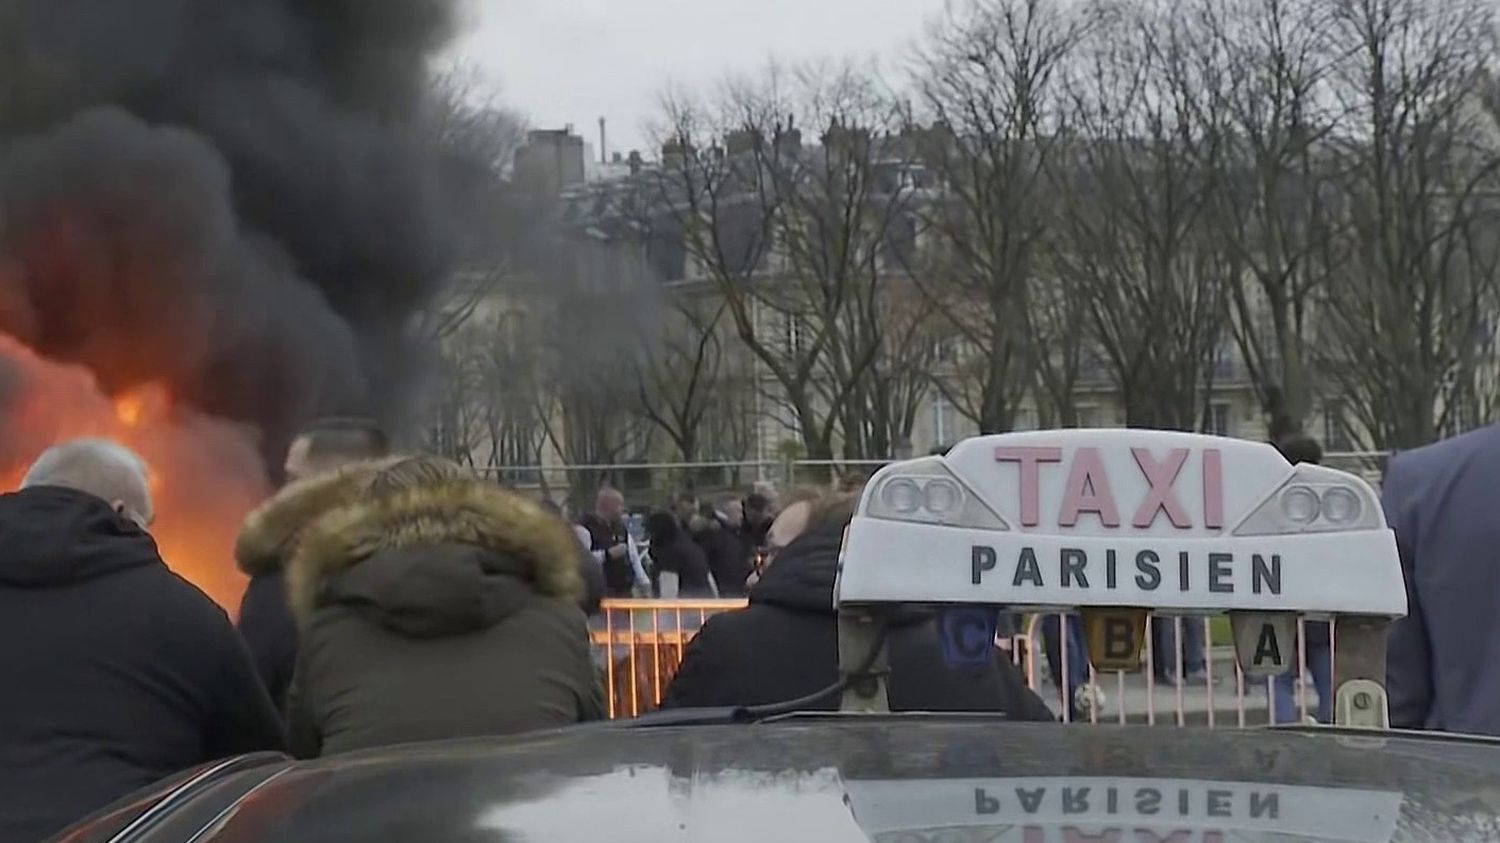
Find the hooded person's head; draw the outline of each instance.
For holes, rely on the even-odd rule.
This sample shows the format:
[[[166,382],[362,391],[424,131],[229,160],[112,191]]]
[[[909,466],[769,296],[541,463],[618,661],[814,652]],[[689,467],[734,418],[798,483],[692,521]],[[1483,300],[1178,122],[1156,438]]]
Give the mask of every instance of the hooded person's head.
[[[336,604],[355,609],[385,626],[411,636],[446,635],[491,625],[537,596],[576,602],[581,592],[578,539],[569,527],[531,498],[478,477],[452,461],[432,456],[411,456],[384,462],[368,478],[357,493],[322,515],[301,534],[287,574],[290,603],[300,622],[308,624],[318,606]]]
[[[675,542],[678,536],[680,529],[679,521],[673,513],[662,511],[649,513],[645,520],[644,526],[652,544],[666,545]]]
[[[804,536],[836,533],[840,535],[852,519],[858,500],[856,493],[838,492],[825,494],[819,497],[798,499],[788,505],[773,522],[767,534],[768,556],[771,564],[779,551],[788,547]]]
[[[154,510],[149,488],[148,469],[143,459],[126,447],[110,440],[98,438],[79,438],[55,445],[42,453],[28,469],[21,483],[21,489],[45,486],[66,488],[85,493],[104,500],[119,514],[146,530],[154,520]]]

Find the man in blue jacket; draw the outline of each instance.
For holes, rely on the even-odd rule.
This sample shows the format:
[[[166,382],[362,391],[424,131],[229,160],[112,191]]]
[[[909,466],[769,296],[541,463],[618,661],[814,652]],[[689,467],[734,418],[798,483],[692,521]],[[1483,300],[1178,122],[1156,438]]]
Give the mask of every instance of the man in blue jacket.
[[[0,641],[0,675],[6,678],[0,697],[0,843],[35,843],[107,804],[180,771],[220,757],[284,747],[283,727],[243,645],[225,613],[198,589],[166,568],[148,531],[153,513],[143,464],[132,452],[106,440],[84,439],[61,444],[45,452],[30,469],[20,491],[0,496]]]
[[[1383,480],[1383,503],[1388,523],[1395,531],[1409,598],[1408,616],[1395,622],[1388,641],[1388,686],[1392,726],[1500,736],[1500,508],[1500,426],[1491,426],[1392,457]]]

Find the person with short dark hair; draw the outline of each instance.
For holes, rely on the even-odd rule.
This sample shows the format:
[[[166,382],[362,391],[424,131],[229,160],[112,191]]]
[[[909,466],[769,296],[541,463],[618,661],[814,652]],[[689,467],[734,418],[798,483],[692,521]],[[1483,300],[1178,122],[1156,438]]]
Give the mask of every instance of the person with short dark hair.
[[[1323,458],[1323,447],[1317,439],[1304,433],[1295,433],[1273,444],[1287,461],[1293,465],[1304,463],[1315,465],[1321,465]]]
[[[772,502],[767,495],[759,492],[752,492],[743,501],[744,534],[747,542],[754,548],[764,547],[766,535],[776,515]]]
[[[699,513],[699,502],[697,496],[689,492],[684,492],[677,495],[673,501],[672,513],[678,518],[680,524],[684,526],[690,525],[694,517]]]
[[[357,478],[339,477],[341,468],[387,456],[390,441],[376,423],[367,419],[339,417],[318,420],[305,427],[292,442],[283,468],[287,482],[280,491],[247,516],[237,539],[235,553],[237,567],[251,578],[241,602],[238,626],[276,705],[283,708],[297,654],[297,628],[287,603],[284,570],[301,529],[328,508],[344,501]]]
[[[39,841],[110,803],[181,770],[227,756],[285,747],[281,722],[238,635],[221,607],[165,565],[148,530],[154,516],[145,463],[127,448],[105,440],[83,438],[52,447],[36,459],[17,492],[0,495],[0,674],[6,678],[0,709],[0,841]]]
[[[680,667],[663,696],[662,708],[749,706],[797,699],[831,686],[838,678],[838,617],[833,598],[843,532],[853,516],[857,500],[853,495],[832,495],[819,500],[790,503],[768,531],[771,554],[763,576],[750,591],[748,608],[712,615],[689,644]],[[889,703],[894,711],[1002,712],[1014,720],[1056,720],[1044,702],[1026,687],[1015,667],[992,652],[990,665],[968,668],[946,665],[935,621],[930,614],[908,612],[897,616],[888,638],[890,662]],[[838,695],[831,695],[813,707],[832,710],[839,705]]]

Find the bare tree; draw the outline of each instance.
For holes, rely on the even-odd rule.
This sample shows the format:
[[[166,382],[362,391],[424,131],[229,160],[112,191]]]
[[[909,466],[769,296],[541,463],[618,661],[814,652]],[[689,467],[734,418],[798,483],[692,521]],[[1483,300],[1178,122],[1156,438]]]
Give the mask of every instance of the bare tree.
[[[954,406],[987,433],[1011,430],[1018,404],[1039,370],[1067,379],[1068,352],[1037,346],[1039,329],[1030,300],[1035,294],[1050,306],[1054,300],[1053,278],[1039,276],[1040,252],[1049,224],[1049,190],[1045,174],[1058,140],[1058,73],[1084,31],[1086,18],[1066,11],[1053,0],[973,0],[950,8],[928,35],[918,85],[923,105],[936,121],[923,146],[923,156],[942,178],[942,197],[924,205],[928,236],[941,256],[940,263],[914,275],[974,354],[966,358],[962,378],[938,381]]]
[[[861,385],[879,365],[887,337],[880,304],[890,275],[880,255],[895,225],[909,215],[910,184],[903,177],[911,146],[899,136],[900,111],[866,76],[847,66],[805,68],[788,80],[775,68],[762,79],[728,86],[717,109],[681,99],[667,101],[664,157],[659,171],[662,204],[672,210],[694,268],[717,287],[738,338],[769,375],[776,388],[767,400],[790,408],[797,434],[811,459],[831,459],[841,438],[845,457],[864,456],[868,444],[860,429],[844,429],[849,404],[867,395]],[[804,145],[799,125],[823,127],[818,146]],[[879,404],[866,404],[865,411],[880,412]]]
[[[646,341],[637,370],[637,384],[641,413],[671,440],[679,458],[686,463],[699,460],[703,424],[714,402],[721,398],[719,377],[723,364],[723,341],[721,327],[726,307],[721,299],[679,289],[673,294],[655,337]]]
[[[1055,252],[1059,269],[1087,291],[1087,308],[1095,342],[1115,377],[1129,426],[1194,430],[1212,382],[1223,332],[1226,264],[1222,250],[1206,235],[1202,219],[1210,207],[1222,131],[1202,110],[1200,69],[1191,63],[1188,36],[1171,14],[1145,7],[1119,10],[1095,30],[1069,87],[1069,146],[1054,158],[1052,187],[1064,198],[1063,232]]]
[[[1327,90],[1336,59],[1329,6],[1324,0],[1203,0],[1192,9],[1196,60],[1214,67],[1202,77],[1213,82],[1204,93],[1224,122],[1223,146],[1211,219],[1219,245],[1229,259],[1227,292],[1232,309],[1232,332],[1274,439],[1300,428],[1312,408],[1315,385],[1309,369],[1314,297],[1325,283],[1328,269],[1341,262],[1343,235],[1337,174],[1327,151],[1338,117]]]
[[[1353,431],[1365,448],[1399,448],[1415,446],[1482,419],[1464,418],[1480,362],[1493,366],[1493,346],[1484,351],[1495,313],[1495,174],[1500,160],[1494,124],[1478,101],[1483,71],[1496,54],[1494,6],[1485,2],[1428,3],[1421,0],[1332,0],[1335,38],[1346,60],[1340,65],[1335,93],[1346,117],[1335,146],[1343,177],[1350,242],[1319,302],[1320,363],[1353,416]]]

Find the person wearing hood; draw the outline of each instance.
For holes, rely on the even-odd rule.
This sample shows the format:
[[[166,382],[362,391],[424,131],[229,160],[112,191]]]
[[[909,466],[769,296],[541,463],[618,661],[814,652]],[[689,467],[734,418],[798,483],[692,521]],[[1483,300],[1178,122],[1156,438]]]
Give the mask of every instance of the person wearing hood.
[[[7,678],[0,709],[0,842],[34,843],[118,799],[180,771],[224,756],[285,747],[281,723],[240,639],[223,610],[197,588],[167,568],[147,530],[154,517],[145,464],[130,450],[105,439],[78,439],[49,448],[30,466],[19,491],[0,496],[0,637],[0,674]]]
[[[843,531],[853,514],[854,497],[840,496],[789,505],[766,534],[770,563],[749,594],[749,607],[711,616],[687,647],[681,666],[663,695],[662,708],[745,706],[774,703],[803,697],[833,685],[838,679],[837,614],[832,600]],[[892,711],[1004,712],[1012,720],[1051,721],[1055,718],[1042,700],[1025,686],[1014,667],[996,656],[988,667],[960,668],[945,665],[935,623],[930,616],[908,614],[888,635],[890,665],[889,700]],[[839,705],[838,695],[830,695],[812,708],[831,710]]]
[[[303,637],[289,702],[289,723],[293,753],[305,758],[377,746],[454,737],[511,734],[603,717],[603,702],[579,605],[578,542],[567,526],[526,497],[473,477],[454,463],[434,457],[410,457],[391,464],[372,476],[362,495],[324,514],[302,532],[288,570],[290,601]]]
[[[342,468],[387,455],[389,442],[375,422],[361,419],[332,418],[320,420],[307,427],[292,441],[284,467],[287,485],[247,517],[235,544],[236,567],[251,578],[240,605],[238,627],[250,650],[258,672],[278,709],[283,711],[297,653],[297,629],[288,606],[284,570],[300,530],[323,511],[349,494],[354,479],[340,474]]]

